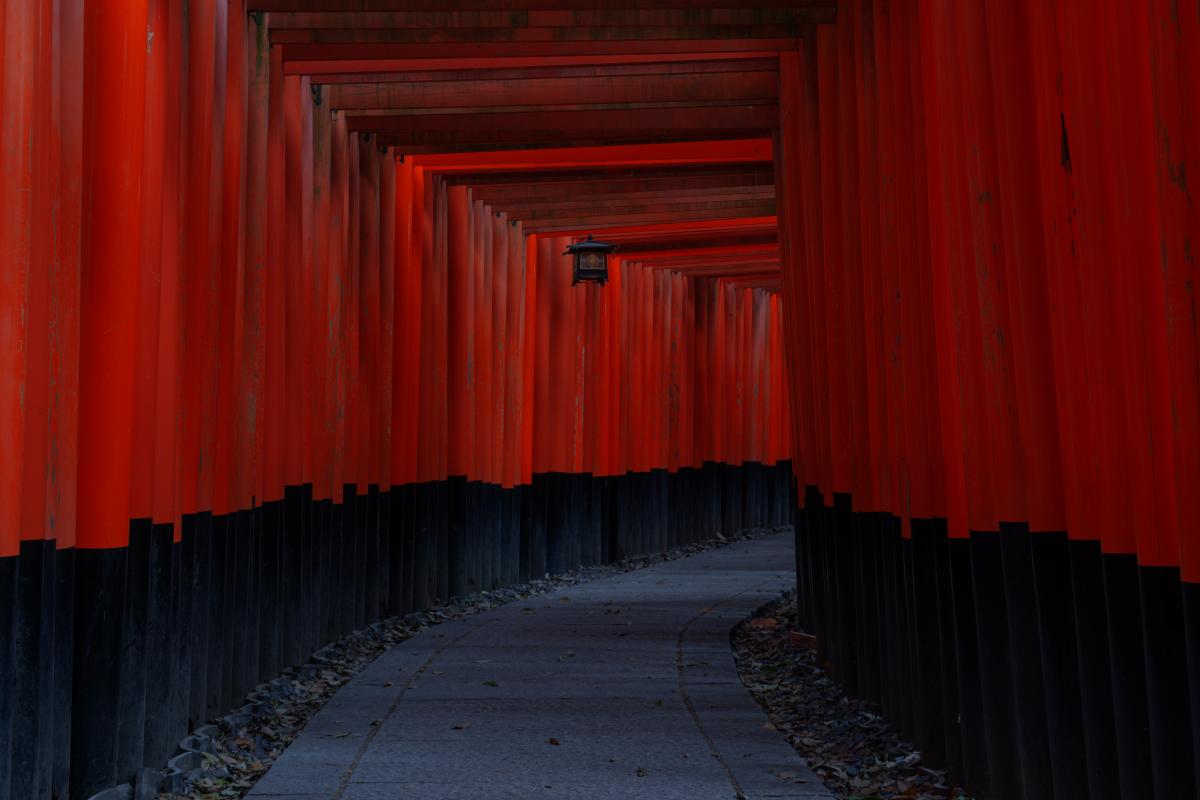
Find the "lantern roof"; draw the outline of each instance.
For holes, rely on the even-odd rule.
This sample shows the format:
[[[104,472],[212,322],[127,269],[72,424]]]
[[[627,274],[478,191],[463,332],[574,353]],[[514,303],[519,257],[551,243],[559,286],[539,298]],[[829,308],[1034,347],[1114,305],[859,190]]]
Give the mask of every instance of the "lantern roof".
[[[572,243],[563,254],[575,254],[593,252],[607,254],[611,253],[617,250],[617,245],[603,242],[595,241],[590,234],[586,240],[580,242]]]

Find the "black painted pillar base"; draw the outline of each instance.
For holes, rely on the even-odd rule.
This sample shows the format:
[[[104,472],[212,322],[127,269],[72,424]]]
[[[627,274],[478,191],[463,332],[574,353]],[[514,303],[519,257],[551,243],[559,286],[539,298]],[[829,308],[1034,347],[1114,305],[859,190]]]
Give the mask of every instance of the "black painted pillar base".
[[[53,718],[51,791],[53,797],[64,798],[69,796],[70,784],[72,722],[73,717],[74,653],[76,564],[76,552],[73,547],[55,550],[57,564],[55,569],[54,642],[52,709]],[[0,690],[5,686],[4,680],[0,679]],[[0,588],[5,584],[0,573]]]
[[[1040,654],[1040,635],[1032,550],[1028,526],[1021,524],[1006,524],[1001,526],[1000,537],[1009,646],[1009,663],[1024,796],[1029,800],[1054,800],[1053,783],[1046,715],[1047,706]]]
[[[1193,766],[1195,783],[1200,787],[1200,584],[1183,583],[1181,589],[1181,597],[1184,615],[1188,672],[1191,677],[1190,710],[1192,725],[1192,742],[1193,750],[1190,758]]]
[[[121,678],[122,620],[127,552],[125,548],[113,549],[81,549],[76,552],[75,662],[74,669],[71,777],[71,793],[73,797],[85,797],[117,784],[117,737],[113,736],[115,722],[119,716],[119,690]]]
[[[1141,566],[1139,570],[1149,731],[1155,798],[1159,800],[1196,796],[1190,706],[1182,700],[1190,695],[1187,659],[1181,656],[1186,652],[1185,619],[1179,570],[1175,568]]]
[[[464,476],[452,476],[446,480],[447,506],[447,523],[450,597],[461,598],[478,589],[477,571],[471,562],[472,556],[477,554],[477,542],[467,540],[469,533],[472,537],[478,531],[475,510],[479,485],[475,482],[468,482]]]
[[[144,752],[142,764],[150,765],[163,763],[174,754],[174,748],[168,745],[173,734],[187,724],[177,716],[170,699],[171,691],[170,686],[176,675],[172,668],[172,632],[175,626],[175,620],[172,614],[172,597],[171,564],[175,557],[172,525],[153,525],[149,534],[148,573],[148,601],[145,627],[146,679],[145,687]],[[239,625],[237,630],[242,631],[244,627]]]
[[[133,521],[128,547],[108,550],[57,550],[52,542],[27,542],[19,555],[0,561],[0,798],[83,797],[132,779],[141,766],[164,763],[186,733],[234,709],[253,687],[308,659],[314,649],[386,616],[429,607],[436,602],[576,568],[662,552],[670,547],[791,517],[790,463],[768,467],[752,463],[599,477],[585,474],[538,474],[531,485],[512,488],[461,479],[391,487],[345,485],[340,502],[314,499],[312,485],[286,487],[282,498],[230,514],[187,514],[176,538],[173,526]],[[867,591],[867,576],[859,575],[851,589]]]
[[[14,687],[16,666],[13,653],[14,628],[19,572],[19,554],[0,558],[0,776],[12,775],[12,748],[14,707],[16,698]],[[10,781],[6,778],[0,780],[0,800],[11,800]]]
[[[1112,704],[1117,735],[1118,766],[1123,797],[1147,796],[1147,790],[1152,792],[1153,782],[1151,763],[1149,721],[1146,700],[1146,678],[1138,564],[1132,555],[1104,554],[1102,558],[1104,591],[1108,623],[1108,654],[1112,683]]]
[[[914,702],[916,714],[916,739],[924,754],[932,763],[945,764],[947,760],[947,747],[943,704],[942,683],[946,677],[943,673],[941,628],[939,624],[937,554],[940,536],[944,536],[944,529],[938,530],[933,521],[913,519],[911,523],[912,545],[915,660],[913,670],[917,692]],[[873,657],[877,660],[881,655],[874,652]]]
[[[958,724],[959,735],[962,743],[964,784],[973,791],[986,792],[991,784],[991,770],[986,735],[983,690],[980,667],[979,632],[975,610],[976,598],[972,568],[971,541],[952,537],[948,542],[948,558],[950,586],[949,598],[953,616],[958,704],[959,709]]]
[[[1088,771],[1088,787],[1093,797],[1121,798],[1116,726],[1113,710],[1111,669],[1109,657],[1109,641],[1103,570],[1103,558],[1098,541],[1068,541],[1078,653],[1077,670]]]
[[[1079,658],[1072,586],[1069,541],[1064,533],[1037,533],[1030,536],[1039,649],[1054,797],[1058,800],[1085,800],[1091,797],[1106,797],[1116,790],[1116,775],[1103,776],[1108,782],[1107,788],[1089,787],[1088,762],[1081,693],[1079,686]]]
[[[37,540],[21,542],[17,586],[17,594],[11,639],[13,709],[11,727],[11,773],[8,783],[12,798],[48,796],[51,780],[52,764],[54,692],[53,681],[55,602],[55,570],[57,562],[54,541]]]

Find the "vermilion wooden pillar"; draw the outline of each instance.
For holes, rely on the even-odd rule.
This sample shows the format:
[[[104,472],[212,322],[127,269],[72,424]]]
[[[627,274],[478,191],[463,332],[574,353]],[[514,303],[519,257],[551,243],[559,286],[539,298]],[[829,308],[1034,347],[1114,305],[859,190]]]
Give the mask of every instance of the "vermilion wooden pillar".
[[[311,95],[305,93],[300,76],[284,76],[281,86],[271,86],[272,96],[277,90],[281,93],[284,154],[282,195],[283,231],[278,263],[282,278],[283,332],[285,336],[283,372],[283,482],[286,492],[296,492],[305,482],[305,441],[308,435],[304,425],[304,409],[310,372],[306,363],[309,307],[305,290],[304,204],[306,198],[304,180],[306,165],[311,163],[311,148],[306,149],[302,134],[302,118],[311,106]]]
[[[1196,449],[1188,445],[1197,436],[1197,375],[1188,365],[1197,363],[1196,331],[1185,324],[1195,266],[1189,254],[1200,232],[1200,215],[1189,197],[1189,190],[1178,181],[1178,164],[1182,161],[1194,162],[1199,146],[1200,112],[1194,103],[1179,102],[1200,74],[1200,53],[1185,42],[1195,42],[1200,34],[1200,9],[1176,9],[1168,3],[1150,3],[1148,23],[1151,93],[1154,117],[1164,133],[1154,139],[1153,179],[1162,231],[1163,332],[1167,340],[1162,345],[1169,375],[1171,435],[1174,448],[1175,492],[1182,584],[1183,626],[1187,640],[1187,667],[1189,671],[1193,782],[1200,787],[1200,694],[1195,677],[1200,671],[1200,596],[1196,538],[1188,533],[1195,529],[1198,507],[1197,493],[1191,490],[1199,471]],[[1173,585],[1169,568],[1162,580],[1164,587]],[[1184,762],[1190,760],[1174,751],[1168,756]]]
[[[333,427],[324,423],[334,411],[332,395],[336,365],[331,348],[334,337],[329,333],[338,316],[331,309],[331,297],[337,289],[331,273],[333,232],[332,171],[332,117],[321,88],[312,91],[312,161],[313,233],[311,243],[312,293],[308,299],[313,328],[309,337],[309,357],[313,388],[310,398],[312,433],[313,498],[318,502],[331,500]]]
[[[511,228],[507,214],[502,212],[491,217],[491,268],[487,274],[487,301],[489,308],[488,322],[490,327],[488,345],[483,354],[486,360],[490,401],[488,405],[488,428],[481,440],[486,468],[484,479],[494,485],[502,485],[503,438],[506,389],[505,371],[506,349],[507,286],[508,276],[514,269],[510,259],[511,250],[509,242]]]
[[[27,350],[35,333],[25,312],[31,279],[30,270],[34,252],[34,187],[35,151],[22,143],[32,141],[36,126],[34,100],[37,87],[36,72],[38,68],[40,8],[34,3],[13,11],[0,30],[4,35],[3,87],[5,99],[12,97],[12,105],[0,134],[5,172],[13,178],[4,185],[4,209],[0,214],[0,239],[11,255],[11,262],[0,281],[0,319],[5,377],[0,405],[4,435],[12,444],[13,457],[0,474],[0,495],[4,509],[0,514],[0,529],[4,529],[4,556],[17,556],[24,530],[22,475],[26,433],[25,410],[21,400],[27,386]]]
[[[1195,538],[1183,532],[1195,529],[1195,521],[1200,514],[1200,495],[1187,489],[1200,471],[1200,455],[1185,443],[1195,441],[1200,425],[1197,414],[1198,405],[1192,402],[1200,393],[1195,372],[1187,367],[1198,359],[1196,332],[1186,325],[1190,281],[1195,267],[1189,254],[1200,224],[1200,215],[1189,199],[1189,190],[1179,182],[1178,163],[1193,161],[1200,146],[1196,135],[1200,128],[1200,110],[1193,104],[1175,99],[1186,95],[1188,84],[1200,73],[1200,53],[1185,44],[1200,35],[1200,9],[1176,14],[1171,5],[1156,1],[1149,6],[1149,26],[1153,113],[1166,132],[1154,142],[1154,179],[1165,250],[1163,279],[1165,332],[1167,339],[1164,345],[1169,365],[1174,444],[1176,496],[1181,564],[1187,592],[1200,580],[1200,549]],[[1200,692],[1193,692],[1194,704]]]
[[[381,307],[379,161],[378,147],[374,137],[359,138],[360,208],[359,264],[360,370],[361,392],[359,400],[364,427],[361,434],[364,438],[359,486],[359,503],[363,508],[362,553],[365,565],[364,586],[364,621],[375,622],[379,613],[379,480],[381,433],[379,400],[381,379],[380,344]]]
[[[225,9],[219,5],[209,9],[199,9],[189,28],[188,103],[191,148],[203,148],[204,153],[188,159],[187,188],[189,199],[187,224],[188,259],[185,263],[188,310],[185,322],[189,329],[185,385],[196,398],[184,420],[184,504],[187,512],[212,511],[215,457],[204,458],[202,454],[215,454],[218,377],[218,324],[220,243],[225,97]]]
[[[84,140],[83,245],[81,275],[79,527],[78,543],[83,549],[76,562],[76,673],[71,775],[72,792],[85,795],[115,783],[116,741],[109,729],[118,712],[119,640],[124,553],[128,535],[136,357],[139,238],[126,233],[140,229],[144,98],[146,2],[132,2],[119,7],[88,3],[84,24],[84,125],[89,134]]]
[[[266,406],[265,402],[266,356],[266,262],[268,250],[268,234],[266,219],[268,182],[266,169],[248,169],[246,173],[245,214],[243,310],[245,314],[242,363],[243,377],[238,404],[245,415],[238,459],[244,489],[258,506],[265,500],[265,452]],[[269,111],[270,51],[265,17],[248,17],[245,41],[248,49],[245,65],[247,73],[246,163],[261,164],[267,160]]]
[[[278,47],[268,47],[267,52],[267,86],[266,147],[264,153],[266,158],[265,241],[262,251],[263,259],[265,301],[264,330],[264,438],[262,451],[264,467],[263,501],[275,503],[283,499],[283,456],[285,411],[283,407],[286,393],[284,365],[286,344],[284,311],[285,293],[283,254],[286,238],[286,229],[284,217],[286,136],[284,125],[284,90],[282,72],[282,55]]]
[[[781,53],[779,64],[780,74],[781,126],[776,135],[776,168],[780,178],[777,185],[782,286],[786,302],[797,312],[784,317],[784,349],[791,369],[788,376],[794,389],[790,394],[793,407],[804,402],[806,409],[811,404],[808,383],[812,376],[808,337],[804,335],[808,321],[807,260],[804,210],[808,205],[802,197],[799,178],[802,173],[797,162],[801,156],[803,137],[812,131],[806,124],[809,119],[804,81],[815,78],[814,69],[801,63],[801,53],[810,54],[813,50],[811,39],[803,39],[800,53]],[[806,462],[815,465],[815,456],[806,461],[806,455],[813,453],[812,416],[806,413],[792,413],[793,437],[797,451],[793,461],[794,478],[801,484],[812,484],[815,477],[805,469]],[[809,216],[817,212],[809,209]]]
[[[508,234],[508,270],[504,278],[504,332],[500,362],[504,391],[503,423],[501,430],[503,460],[501,466],[501,482],[504,487],[514,487],[522,483],[521,470],[521,444],[525,430],[533,421],[525,418],[523,401],[525,352],[526,300],[526,238],[519,222],[514,222]]]
[[[13,13],[8,34],[17,36],[16,74],[26,85],[4,87],[17,93],[18,114],[2,140],[6,146],[24,148],[24,155],[6,159],[19,169],[12,180],[18,195],[8,198],[15,208],[5,212],[16,236],[11,242],[17,258],[11,268],[18,272],[17,283],[24,282],[24,294],[16,311],[21,318],[14,327],[21,329],[23,363],[16,377],[24,431],[20,438],[21,450],[11,453],[20,466],[20,563],[16,571],[16,598],[3,613],[11,618],[12,682],[11,772],[6,788],[15,797],[49,791],[51,779],[55,589],[57,563],[53,517],[48,517],[50,403],[52,399],[50,351],[56,318],[52,295],[52,265],[54,258],[53,211],[58,204],[58,150],[54,140],[53,67],[54,58],[53,5],[40,1]]]
[[[396,166],[396,290],[395,301],[397,325],[396,349],[394,353],[393,452],[393,469],[396,483],[410,483],[416,480],[419,382],[419,333],[421,326],[421,273],[414,249],[417,218],[414,206],[414,172],[410,160]]]
[[[493,427],[494,400],[492,378],[494,338],[492,290],[495,282],[494,272],[499,268],[495,261],[493,211],[476,198],[470,188],[460,185],[448,186],[448,201],[452,200],[455,192],[462,191],[466,199],[466,246],[467,269],[471,291],[471,309],[475,330],[471,339],[467,365],[471,373],[471,383],[475,391],[468,409],[469,419],[463,421],[474,431],[469,446],[472,481],[488,482],[492,455],[490,438]],[[487,511],[476,509],[483,515]],[[483,488],[481,483],[475,489]]]
[[[222,137],[221,193],[219,256],[219,296],[229,299],[219,305],[217,323],[220,338],[216,422],[217,431],[213,506],[215,514],[229,514],[244,507],[236,460],[242,430],[237,401],[242,371],[244,327],[244,275],[245,225],[248,79],[246,61],[246,28],[242,23],[244,12],[241,2],[228,6],[226,56],[222,77],[225,82],[225,104]]]
[[[397,173],[393,151],[389,148],[379,148],[380,254],[380,351],[378,355],[380,373],[378,407],[377,411],[381,432],[379,473],[377,478],[383,491],[389,491],[393,482],[393,455],[392,444],[394,435],[392,412],[395,388],[394,353],[397,346],[398,321],[396,300],[398,239],[397,234]],[[319,424],[324,417],[314,412],[313,424]],[[316,339],[320,328],[316,327],[313,334]],[[314,464],[320,463],[314,452]],[[314,266],[319,267],[319,262],[314,259]]]
[[[348,139],[344,116],[339,112],[333,113],[331,139],[331,210],[328,264],[329,300],[329,358],[333,375],[330,382],[330,403],[335,421],[331,433],[330,491],[335,505],[343,503],[347,450],[346,436],[349,423],[347,416],[348,357],[345,351],[348,308],[348,281],[346,273],[348,240],[349,187],[348,182]]]
[[[538,358],[544,339],[537,336],[542,313],[538,289],[542,285],[538,267],[540,242],[539,236],[528,237],[525,249],[525,314],[522,351],[524,355],[522,405],[522,418],[527,422],[522,430],[521,443],[521,481],[526,484],[531,483],[537,462],[534,429],[539,418],[536,404],[536,387],[541,375],[537,365],[545,363]]]
[[[465,477],[472,473],[470,449],[474,446],[477,421],[475,410],[475,371],[470,368],[476,357],[474,342],[478,327],[475,323],[475,281],[484,271],[481,248],[472,240],[470,207],[465,186],[450,187],[448,196],[449,230],[450,242],[448,253],[450,292],[447,313],[451,319],[472,320],[470,325],[451,325],[448,330],[449,375],[447,400],[449,417],[457,422],[449,431],[448,469],[451,475]],[[474,231],[475,237],[483,235],[481,229]]]
[[[83,105],[83,72],[84,10],[80,0],[59,3],[53,40],[58,69],[54,93],[57,98],[57,123],[51,141],[57,139],[59,188],[56,245],[58,256],[51,287],[55,329],[50,345],[52,390],[50,410],[50,453],[48,467],[57,478],[50,483],[47,512],[52,524],[47,531],[57,542],[54,636],[53,765],[51,789],[62,797],[70,790],[71,730],[66,721],[72,718],[73,663],[75,568],[77,526],[80,312],[80,270],[82,207]]]
[[[17,126],[28,125],[27,156],[17,177],[23,196],[12,199],[17,208],[12,213],[22,218],[16,243],[18,271],[27,272],[23,308],[25,331],[25,360],[22,378],[24,415],[23,458],[20,536],[38,550],[31,567],[40,573],[43,559],[41,543],[46,537],[46,484],[48,407],[50,387],[49,352],[51,319],[50,270],[38,267],[50,263],[53,256],[52,210],[57,201],[56,152],[51,138],[53,105],[32,99],[51,97],[53,43],[52,34],[53,22],[52,7],[44,2],[32,3],[25,20],[14,14],[18,36],[27,25],[30,72],[22,76],[26,83],[17,90],[30,96],[28,107],[17,121]],[[39,187],[36,176],[45,176],[49,179]],[[35,634],[33,651],[39,650]]]

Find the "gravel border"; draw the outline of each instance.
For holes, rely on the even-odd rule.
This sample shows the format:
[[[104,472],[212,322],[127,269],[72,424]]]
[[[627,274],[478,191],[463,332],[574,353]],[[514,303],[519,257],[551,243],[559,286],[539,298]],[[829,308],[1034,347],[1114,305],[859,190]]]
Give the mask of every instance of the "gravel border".
[[[592,566],[506,588],[483,592],[427,610],[378,622],[319,649],[307,664],[285,670],[280,676],[255,688],[241,708],[200,728],[180,742],[181,750],[163,770],[143,769],[134,784],[125,784],[94,796],[91,800],[157,799],[162,800],[225,800],[244,796],[302,730],[305,724],[339,688],[385,651],[429,627],[570,586],[631,571],[775,533],[790,531],[790,527],[748,530],[731,537],[720,537],[671,549],[664,553],[631,558],[613,564]]]
[[[731,643],[741,680],[767,713],[773,726],[780,731],[839,800],[969,800],[960,788],[949,785],[944,771],[923,765],[921,751],[894,732],[872,703],[849,699],[820,666],[810,640],[798,625],[794,592],[764,606],[731,632]]]

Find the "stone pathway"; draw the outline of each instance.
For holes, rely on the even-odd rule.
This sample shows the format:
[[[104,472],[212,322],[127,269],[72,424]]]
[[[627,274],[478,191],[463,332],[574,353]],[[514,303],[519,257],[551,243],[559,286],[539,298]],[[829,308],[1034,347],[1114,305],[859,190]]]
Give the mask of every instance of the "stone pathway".
[[[382,655],[333,697],[248,796],[302,800],[499,800],[503,798],[732,800],[736,798],[832,798],[739,682],[729,643],[729,631],[749,613],[794,584],[791,535],[780,533],[615,577],[567,588],[427,630]]]

